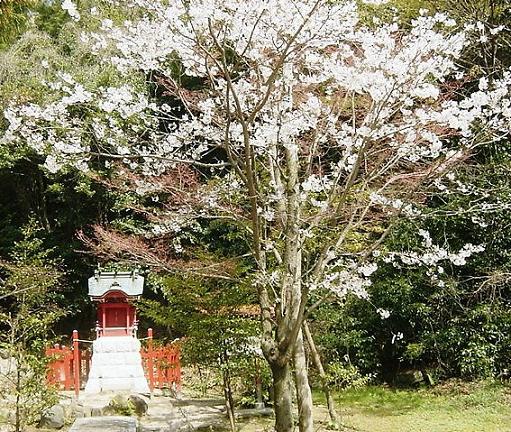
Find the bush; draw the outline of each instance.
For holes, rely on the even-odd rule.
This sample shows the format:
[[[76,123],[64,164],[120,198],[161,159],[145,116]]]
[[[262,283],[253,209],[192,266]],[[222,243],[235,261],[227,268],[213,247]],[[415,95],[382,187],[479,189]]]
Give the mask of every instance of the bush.
[[[371,377],[366,375],[362,375],[358,368],[354,364],[336,362],[329,365],[327,371],[327,383],[332,388],[340,390],[350,388],[360,388],[370,383]]]
[[[484,342],[480,343],[476,341],[470,341],[467,345],[467,347],[461,351],[459,361],[461,375],[466,378],[486,378],[495,376],[494,347]]]

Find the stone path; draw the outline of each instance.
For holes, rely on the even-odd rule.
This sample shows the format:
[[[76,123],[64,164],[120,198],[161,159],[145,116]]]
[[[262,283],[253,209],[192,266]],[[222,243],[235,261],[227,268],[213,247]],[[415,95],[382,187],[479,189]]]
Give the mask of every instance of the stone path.
[[[141,418],[139,429],[140,432],[167,432],[202,429],[212,427],[223,428],[227,426],[223,400],[219,399],[183,399],[155,398],[149,403],[149,408],[145,417]]]
[[[223,399],[176,399],[163,396],[156,396],[148,400],[148,409],[146,415],[138,418],[125,416],[110,416],[101,405],[106,406],[108,399],[107,394],[95,400],[87,398],[81,402],[88,407],[87,411],[92,413],[92,417],[78,418],[69,432],[159,432],[189,432],[199,430],[224,430],[228,428],[227,419]],[[248,417],[273,414],[271,409],[265,409],[259,410],[249,409],[236,411],[237,417]],[[95,412],[102,413],[95,416]]]
[[[135,417],[119,416],[111,416],[109,417],[96,417],[80,418],[75,421],[69,432],[137,432],[137,420]]]

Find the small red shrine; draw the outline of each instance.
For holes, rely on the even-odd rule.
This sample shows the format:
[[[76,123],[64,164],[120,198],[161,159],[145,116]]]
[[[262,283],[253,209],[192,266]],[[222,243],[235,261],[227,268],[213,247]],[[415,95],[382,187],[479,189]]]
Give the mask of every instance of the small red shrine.
[[[139,299],[143,291],[144,279],[137,270],[130,272],[107,272],[96,270],[95,274],[88,281],[89,295],[93,301],[98,304],[97,311],[96,332],[98,338],[104,336],[131,336],[136,337],[138,325],[134,302]]]
[[[129,272],[107,272],[99,270],[88,280],[88,295],[97,305],[96,337],[94,341],[79,340],[78,331],[73,330],[72,348],[57,345],[46,350],[47,355],[53,357],[49,363],[48,382],[54,385],[60,384],[67,390],[73,388],[78,398],[80,390],[80,383],[85,382],[84,392],[91,394],[107,391],[126,391],[142,393],[152,392],[154,388],[168,388],[179,391],[181,384],[181,373],[179,357],[179,347],[175,345],[153,347],[153,331],[149,327],[147,341],[143,347],[137,337],[138,324],[135,303],[143,293],[144,279],[137,270]],[[92,348],[84,351],[80,349],[80,343],[92,343]]]

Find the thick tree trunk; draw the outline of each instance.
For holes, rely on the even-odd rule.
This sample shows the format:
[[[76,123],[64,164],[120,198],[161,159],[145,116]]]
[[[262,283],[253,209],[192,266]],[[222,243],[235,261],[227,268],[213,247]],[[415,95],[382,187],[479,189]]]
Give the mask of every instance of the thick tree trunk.
[[[318,371],[321,380],[322,386],[323,391],[326,399],[331,422],[337,428],[339,421],[335,407],[335,403],[329,388],[326,375],[319,353],[317,349],[308,325],[306,321],[304,321],[303,326],[303,331],[310,349],[310,353],[315,366]]]
[[[306,360],[302,331],[299,331],[294,354],[294,370],[299,416],[299,428],[300,432],[313,432],[313,424],[312,409],[313,407],[312,396],[308,380],[308,370]]]
[[[293,419],[293,410],[290,380],[290,368],[288,362],[284,365],[270,364],[273,378],[273,397],[275,416],[275,432],[290,432],[294,430]]]

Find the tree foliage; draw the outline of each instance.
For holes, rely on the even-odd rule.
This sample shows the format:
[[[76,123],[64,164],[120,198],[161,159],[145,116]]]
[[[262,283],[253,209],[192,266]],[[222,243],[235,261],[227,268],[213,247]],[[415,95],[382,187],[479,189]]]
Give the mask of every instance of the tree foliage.
[[[49,257],[50,251],[43,249],[41,242],[35,235],[38,227],[32,223],[24,228],[24,239],[16,244],[10,261],[0,261],[2,280],[0,287],[0,349],[5,360],[5,367],[0,375],[0,390],[10,413],[7,421],[11,423],[17,432],[38,421],[43,411],[57,401],[56,392],[45,384],[46,380],[47,366],[49,359],[45,357],[44,352],[51,340],[52,327],[65,314],[59,303],[58,286],[62,281],[62,274]]]

